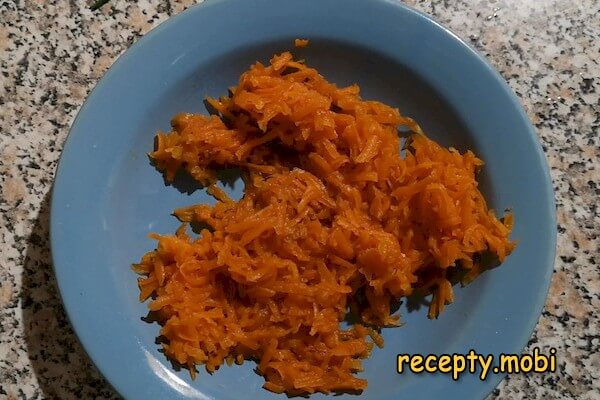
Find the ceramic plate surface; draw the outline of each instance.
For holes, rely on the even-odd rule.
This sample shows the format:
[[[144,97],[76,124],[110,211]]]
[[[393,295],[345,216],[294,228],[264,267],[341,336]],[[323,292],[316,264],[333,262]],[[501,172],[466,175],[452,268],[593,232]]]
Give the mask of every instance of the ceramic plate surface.
[[[394,1],[329,0],[309,1],[255,0],[209,0],[165,22],[136,43],[109,70],[82,107],[72,127],[59,164],[52,196],[51,237],[55,270],[64,304],[78,337],[96,365],[118,392],[128,399],[285,399],[262,389],[263,378],[254,373],[255,363],[222,368],[211,376],[202,369],[193,382],[186,371],[174,371],[155,343],[159,325],[142,322],[148,306],[139,303],[136,277],[129,267],[156,244],[146,236],[150,232],[173,233],[179,223],[170,215],[175,208],[196,203],[215,203],[202,189],[186,195],[164,182],[147,158],[157,130],[168,130],[170,118],[178,112],[204,112],[203,97],[222,95],[255,60],[266,62],[272,54],[289,49],[338,85],[359,83],[364,98],[375,99],[399,107],[402,113],[416,119],[429,136],[447,146],[472,150],[486,162],[480,178],[483,191],[495,211],[513,208],[516,223],[511,237],[519,242],[515,252],[500,266],[465,288],[456,288],[456,300],[436,321],[427,320],[425,308],[410,313],[402,306],[403,328],[384,329],[385,349],[375,349],[359,375],[369,380],[369,388],[359,397],[347,395],[330,399],[484,398],[504,376],[492,374],[484,381],[465,373],[457,383],[445,374],[396,374],[396,353],[464,353],[472,349],[485,354],[520,353],[530,337],[542,309],[551,276],[555,249],[555,209],[548,169],[539,142],[519,102],[499,74],[459,38],[424,15]],[[310,38],[309,48],[293,49],[293,38]],[[239,181],[231,192],[238,198],[243,191]],[[327,398],[318,393],[310,399]]]

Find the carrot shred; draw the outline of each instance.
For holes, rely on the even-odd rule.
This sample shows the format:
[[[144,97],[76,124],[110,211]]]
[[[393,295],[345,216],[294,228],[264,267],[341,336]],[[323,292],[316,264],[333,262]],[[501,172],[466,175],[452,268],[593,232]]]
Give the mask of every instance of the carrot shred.
[[[207,100],[219,115],[179,114],[172,119],[172,132],[157,134],[155,150],[149,155],[168,180],[183,170],[209,189],[218,202],[213,206],[198,205],[175,210],[175,215],[184,223],[201,223],[208,225],[197,238],[187,234],[184,225],[173,235],[151,235],[159,244],[133,267],[139,275],[140,301],[153,297],[148,307],[159,315],[165,355],[190,369],[193,378],[199,364],[211,372],[223,365],[256,359],[267,390],[288,395],[362,391],[368,383],[354,375],[374,346],[384,346],[379,328],[399,325],[399,316],[391,312],[393,302],[416,291],[433,294],[428,317],[436,318],[453,299],[453,274],[464,271],[463,282],[471,281],[483,271],[480,255],[488,252],[502,261],[516,246],[509,238],[513,223],[512,213],[499,220],[479,192],[476,174],[484,163],[471,152],[444,148],[424,135],[417,123],[386,104],[361,99],[358,85],[339,88],[287,52],[274,56],[269,65],[257,63],[244,72],[230,96]],[[244,196],[236,202],[216,185],[216,169],[238,167],[244,172]],[[398,126],[412,129],[401,157]],[[347,329],[339,325],[350,310],[360,321]],[[295,39],[296,47],[306,46],[309,40]]]
[[[294,43],[295,47],[300,48],[305,47],[309,45],[309,40],[307,39],[302,39],[298,38],[294,40]]]

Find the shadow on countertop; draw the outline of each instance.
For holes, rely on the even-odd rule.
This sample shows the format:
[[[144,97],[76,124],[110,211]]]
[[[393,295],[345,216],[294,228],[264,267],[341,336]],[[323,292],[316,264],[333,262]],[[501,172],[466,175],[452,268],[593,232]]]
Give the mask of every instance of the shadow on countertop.
[[[25,339],[29,358],[42,391],[40,398],[68,400],[75,399],[119,399],[119,396],[104,379],[92,363],[75,336],[64,310],[57,287],[52,264],[49,235],[50,193],[47,193],[42,202],[40,210],[28,240],[23,269],[21,299]]]

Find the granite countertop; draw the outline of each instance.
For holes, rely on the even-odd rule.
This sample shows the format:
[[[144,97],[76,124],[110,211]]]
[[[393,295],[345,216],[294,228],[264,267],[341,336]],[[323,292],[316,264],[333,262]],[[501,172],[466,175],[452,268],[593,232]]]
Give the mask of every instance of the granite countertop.
[[[74,335],[63,310],[52,271],[48,240],[49,194],[63,141],[83,100],[114,60],[142,35],[195,1],[115,0],[96,12],[89,11],[90,2],[59,0],[0,0],[0,399],[106,399],[119,398],[92,365]],[[600,217],[596,202],[600,196],[600,3],[596,0],[434,0],[411,0],[406,2],[432,15],[487,56],[517,94],[535,126],[549,162],[556,195],[558,219],[558,246],[554,274],[546,306],[528,346],[558,349],[559,368],[556,374],[513,375],[503,381],[490,397],[495,398],[561,398],[600,399],[600,335],[598,311],[600,307]]]

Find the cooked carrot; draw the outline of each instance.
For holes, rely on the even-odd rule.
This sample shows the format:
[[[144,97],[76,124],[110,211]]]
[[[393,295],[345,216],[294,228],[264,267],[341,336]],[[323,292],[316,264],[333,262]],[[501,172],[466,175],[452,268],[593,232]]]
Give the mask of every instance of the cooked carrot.
[[[143,276],[139,281],[141,301],[154,296],[148,307],[160,314],[165,355],[195,372],[195,366],[202,365],[212,372],[225,362],[256,360],[267,390],[292,395],[319,392],[361,391],[368,382],[353,375],[361,369],[360,360],[368,356],[374,344],[383,347],[383,339],[373,328],[399,325],[399,316],[391,313],[391,303],[418,290],[433,294],[429,316],[434,319],[453,298],[450,272],[463,269],[466,281],[473,279],[483,270],[478,260],[482,252],[492,252],[502,261],[515,247],[509,238],[513,216],[507,215],[503,223],[489,210],[477,184],[476,173],[484,163],[472,153],[446,149],[426,137],[416,123],[391,106],[360,98],[358,85],[340,89],[287,52],[273,57],[269,66],[257,63],[244,73],[229,97],[208,100],[220,116],[181,114],[172,119],[173,131],[157,135],[157,149],[149,155],[169,180],[182,169],[204,185],[214,185],[218,168],[239,167],[245,172],[245,197],[235,202],[215,185],[208,189],[217,199],[216,206],[198,205],[174,211],[183,223],[200,222],[210,226],[197,237],[188,236],[182,227],[174,236],[152,235],[158,242],[157,249],[145,255],[134,270]],[[406,152],[402,157],[397,127],[406,126],[414,132],[405,144]],[[362,322],[344,330],[340,322],[351,309]]]
[[[309,45],[309,40],[307,39],[302,39],[298,38],[294,40],[294,46],[300,48],[305,47]]]

